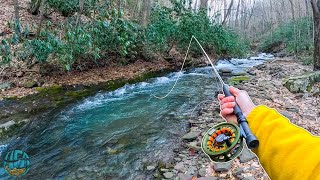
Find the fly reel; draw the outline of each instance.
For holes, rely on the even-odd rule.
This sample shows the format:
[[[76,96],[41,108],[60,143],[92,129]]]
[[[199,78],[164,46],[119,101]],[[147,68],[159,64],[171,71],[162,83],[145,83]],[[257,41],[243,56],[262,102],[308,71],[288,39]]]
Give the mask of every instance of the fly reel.
[[[204,136],[202,140],[201,146],[203,151],[207,154],[212,161],[217,162],[226,162],[234,159],[240,155],[242,151],[244,145],[243,144],[243,138],[241,137],[240,128],[236,125],[232,123],[221,123],[209,129]]]

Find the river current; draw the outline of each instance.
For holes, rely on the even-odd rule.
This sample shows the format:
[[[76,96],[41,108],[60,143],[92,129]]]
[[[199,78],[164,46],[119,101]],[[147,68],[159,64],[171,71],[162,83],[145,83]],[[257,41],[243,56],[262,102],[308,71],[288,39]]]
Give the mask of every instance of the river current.
[[[186,125],[193,109],[203,101],[216,99],[215,94],[220,89],[217,79],[213,76],[211,67],[202,67],[180,72],[174,72],[162,77],[155,78],[136,84],[128,85],[111,92],[98,92],[95,96],[89,97],[76,103],[69,105],[61,110],[57,110],[42,115],[31,121],[13,136],[0,144],[0,153],[3,158],[5,151],[17,149],[24,151],[29,155],[31,163],[30,171],[22,178],[29,179],[132,179],[145,172],[144,166],[161,160],[165,161],[173,157],[173,151],[186,129]],[[243,71],[247,68],[263,63],[267,58],[255,58],[251,59],[234,59],[230,61],[222,60],[217,65],[218,69],[229,68],[236,72]],[[181,76],[176,87],[168,97],[162,100],[155,98],[154,95],[163,96],[170,90],[178,76]],[[0,179],[7,179],[11,178],[1,166],[0,171]]]

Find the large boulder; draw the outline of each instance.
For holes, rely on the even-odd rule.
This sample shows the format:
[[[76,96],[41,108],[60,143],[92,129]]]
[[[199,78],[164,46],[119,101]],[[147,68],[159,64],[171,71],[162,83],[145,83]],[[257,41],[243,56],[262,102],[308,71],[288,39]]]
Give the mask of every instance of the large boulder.
[[[320,71],[315,71],[317,72],[310,72],[299,76],[291,77],[287,78],[283,83],[286,88],[291,92],[296,93],[301,93],[309,91],[315,83],[320,82]]]

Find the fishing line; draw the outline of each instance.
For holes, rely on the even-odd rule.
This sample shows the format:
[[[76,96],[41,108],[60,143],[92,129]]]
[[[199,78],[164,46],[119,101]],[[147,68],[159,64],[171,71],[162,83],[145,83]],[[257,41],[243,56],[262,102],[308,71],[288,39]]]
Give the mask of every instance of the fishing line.
[[[164,99],[168,97],[172,92],[176,86],[181,77],[182,72],[184,68],[186,60],[188,56],[192,42],[195,40],[199,46],[206,57],[206,58],[209,62],[214,72],[213,74],[218,74],[218,72],[213,63],[196,37],[192,35],[192,36],[189,43],[186,54],[185,54],[182,66],[178,74],[177,79],[176,79],[174,84],[170,90],[166,95],[161,97],[154,95],[152,96],[158,99]],[[217,76],[214,76],[215,80],[217,77],[222,86],[224,83],[221,77]]]

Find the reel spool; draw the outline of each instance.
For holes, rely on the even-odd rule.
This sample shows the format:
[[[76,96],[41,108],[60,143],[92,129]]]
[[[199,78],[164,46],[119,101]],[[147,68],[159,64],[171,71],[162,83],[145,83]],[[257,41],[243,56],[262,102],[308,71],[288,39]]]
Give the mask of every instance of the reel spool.
[[[221,123],[209,129],[204,136],[202,140],[201,146],[204,153],[208,155],[211,160],[215,162],[227,162],[234,159],[240,155],[242,151],[244,145],[243,144],[243,139],[241,136],[240,130],[238,126],[232,123]]]

